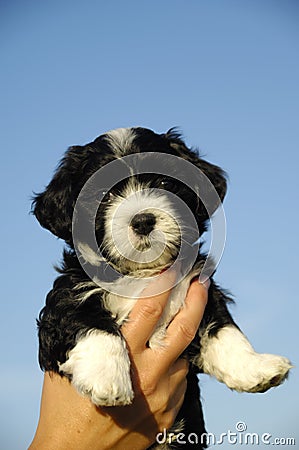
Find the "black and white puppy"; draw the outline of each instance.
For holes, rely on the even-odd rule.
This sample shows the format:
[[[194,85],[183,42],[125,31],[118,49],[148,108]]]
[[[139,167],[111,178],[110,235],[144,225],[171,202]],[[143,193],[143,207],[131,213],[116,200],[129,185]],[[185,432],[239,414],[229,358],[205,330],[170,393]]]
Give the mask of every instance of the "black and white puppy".
[[[200,158],[196,152],[187,147],[178,133],[173,129],[162,135],[143,128],[129,128],[110,131],[84,146],[70,147],[45,191],[35,196],[32,210],[41,225],[66,242],[60,274],[47,298],[38,320],[39,336],[39,362],[43,370],[56,372],[69,378],[79,392],[89,397],[97,405],[130,405],[134,396],[131,380],[130,358],[120,328],[127,318],[141,291],[130,286],[130,279],[149,279],[162,273],[180,257],[183,265],[185,256],[179,254],[184,242],[190,249],[206,229],[209,215],[197,192],[201,189],[200,180],[192,180],[193,188],[188,187],[181,179],[171,156],[177,157],[193,165],[211,181],[221,202],[226,194],[226,177],[221,169]],[[200,434],[205,432],[196,373],[202,372],[212,375],[232,389],[242,392],[262,392],[282,382],[286,377],[291,365],[286,358],[274,355],[256,353],[227,310],[228,295],[211,280],[208,302],[201,325],[187,353],[191,364],[185,401],[178,416],[178,420],[184,419],[184,431]],[[73,232],[73,215],[79,194],[90,178],[100,169],[115,160],[125,161],[124,166],[130,165],[125,156],[151,154],[164,169],[159,173],[147,173],[146,169],[130,172],[105,192],[101,192],[94,220],[95,237],[102,257],[93,250],[88,239],[79,241],[80,257],[76,252]],[[206,260],[199,250],[193,265],[173,289],[165,312],[149,342],[149,347],[163,345],[163,336],[170,321],[183,305],[185,296],[191,280],[199,274]],[[180,199],[192,213],[194,224],[179,208],[173,197]],[[89,277],[83,264],[97,269],[97,279]],[[113,286],[121,283],[125,290],[121,293],[114,291]],[[111,267],[120,277],[109,278],[107,274]],[[85,220],[88,228],[91,220],[87,206]],[[202,443],[191,447],[200,449],[206,447],[204,438]],[[171,176],[167,176],[168,164],[173,164]],[[216,210],[219,205],[216,201],[210,208],[210,212]]]

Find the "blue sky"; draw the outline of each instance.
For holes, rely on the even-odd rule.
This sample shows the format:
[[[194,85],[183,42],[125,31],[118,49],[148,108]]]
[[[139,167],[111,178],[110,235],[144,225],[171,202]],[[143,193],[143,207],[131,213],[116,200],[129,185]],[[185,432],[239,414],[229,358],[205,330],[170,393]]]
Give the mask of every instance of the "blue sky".
[[[2,386],[1,431],[1,448],[8,450],[24,449],[32,438],[38,417],[42,376],[37,364],[37,344],[35,320],[55,277],[53,266],[60,258],[62,244],[41,228],[29,213],[31,192],[41,190],[49,180],[60,157],[69,145],[86,143],[107,130],[122,126],[146,126],[160,133],[175,125],[181,128],[188,144],[199,148],[206,158],[224,168],[230,176],[229,190],[224,206],[228,225],[226,248],[216,275],[217,281],[234,293],[237,303],[230,310],[257,350],[285,355],[298,365],[298,266],[298,210],[299,26],[299,4],[294,0],[250,0],[126,1],[80,1],[54,0],[47,2],[6,0],[0,6],[1,92],[0,112],[2,157],[1,188],[1,248],[2,252],[1,341],[0,381]],[[208,430],[217,434],[235,429],[236,422],[245,420],[248,432],[270,433],[275,437],[297,437],[298,449],[298,374],[296,368],[284,385],[265,394],[238,394],[206,376],[201,376],[203,401]]]

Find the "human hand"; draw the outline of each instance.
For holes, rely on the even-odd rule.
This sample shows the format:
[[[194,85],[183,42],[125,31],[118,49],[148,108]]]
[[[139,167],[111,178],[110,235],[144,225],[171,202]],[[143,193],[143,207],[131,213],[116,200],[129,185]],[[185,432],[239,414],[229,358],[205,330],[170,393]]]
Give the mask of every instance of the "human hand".
[[[88,399],[80,396],[67,379],[55,374],[45,373],[41,405],[40,419],[35,437],[29,450],[99,450],[109,449],[122,450],[127,449],[134,450],[145,449],[154,442],[159,431],[172,425],[183,402],[186,386],[186,376],[188,372],[188,361],[179,357],[192,340],[199,326],[207,300],[207,288],[194,280],[189,289],[185,302],[185,306],[177,315],[169,325],[163,347],[156,349],[148,348],[147,343],[161,315],[169,297],[170,291],[151,297],[144,298],[137,301],[130,315],[130,319],[121,329],[126,340],[132,364],[132,375],[135,397],[131,406],[98,408]]]

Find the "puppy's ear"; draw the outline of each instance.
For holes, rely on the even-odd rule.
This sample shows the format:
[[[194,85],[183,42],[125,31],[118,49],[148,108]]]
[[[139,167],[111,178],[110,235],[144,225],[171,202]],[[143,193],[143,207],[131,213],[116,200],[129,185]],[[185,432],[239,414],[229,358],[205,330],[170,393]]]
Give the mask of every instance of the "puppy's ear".
[[[82,186],[82,171],[84,171],[84,158],[85,148],[77,146],[75,147],[70,147],[61,161],[51,181],[46,188],[45,191],[35,195],[32,204],[32,212],[43,227],[49,230],[55,235],[70,244],[72,241],[72,218],[74,206],[78,195]]]
[[[216,210],[225,197],[227,189],[227,174],[219,167],[210,163],[199,157],[197,152],[187,147],[183,141],[179,132],[174,128],[172,128],[163,136],[168,140],[169,144],[176,153],[177,156],[179,156],[195,165],[200,171],[196,180],[191,180],[198,192],[199,198],[203,195],[203,197],[211,199],[210,200],[209,208],[210,214],[216,211]],[[214,187],[219,197],[219,199],[209,195],[209,187],[204,181],[204,177],[199,176],[201,171],[210,181]],[[204,220],[208,218],[208,214],[205,207],[203,206],[202,202],[199,202],[198,212]]]

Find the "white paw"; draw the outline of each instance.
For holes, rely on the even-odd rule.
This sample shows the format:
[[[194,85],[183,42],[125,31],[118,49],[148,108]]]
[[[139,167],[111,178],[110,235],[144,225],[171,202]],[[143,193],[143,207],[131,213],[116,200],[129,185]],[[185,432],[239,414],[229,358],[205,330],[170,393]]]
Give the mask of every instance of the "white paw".
[[[240,392],[263,392],[274,386],[276,386],[283,382],[292,366],[288,359],[277,355],[263,354],[256,353],[244,335],[235,326],[227,326],[219,331],[215,337],[209,338],[207,334],[202,337],[202,349],[200,357],[197,363],[202,368],[205,373],[215,376],[218,380],[224,383],[230,388]]]
[[[129,405],[132,401],[134,396],[130,374],[130,362],[127,350],[124,341],[120,337],[98,330],[93,330],[83,337],[69,353],[68,358],[65,363],[59,365],[59,371],[65,374],[71,375],[72,383],[81,394],[89,396],[92,402],[98,406]]]
[[[292,365],[288,359],[277,355],[267,354],[262,354],[254,353],[248,360],[246,370],[246,376],[241,380],[237,381],[236,387],[233,386],[232,389],[248,392],[264,392],[272,387],[277,386],[283,382],[286,378]]]

